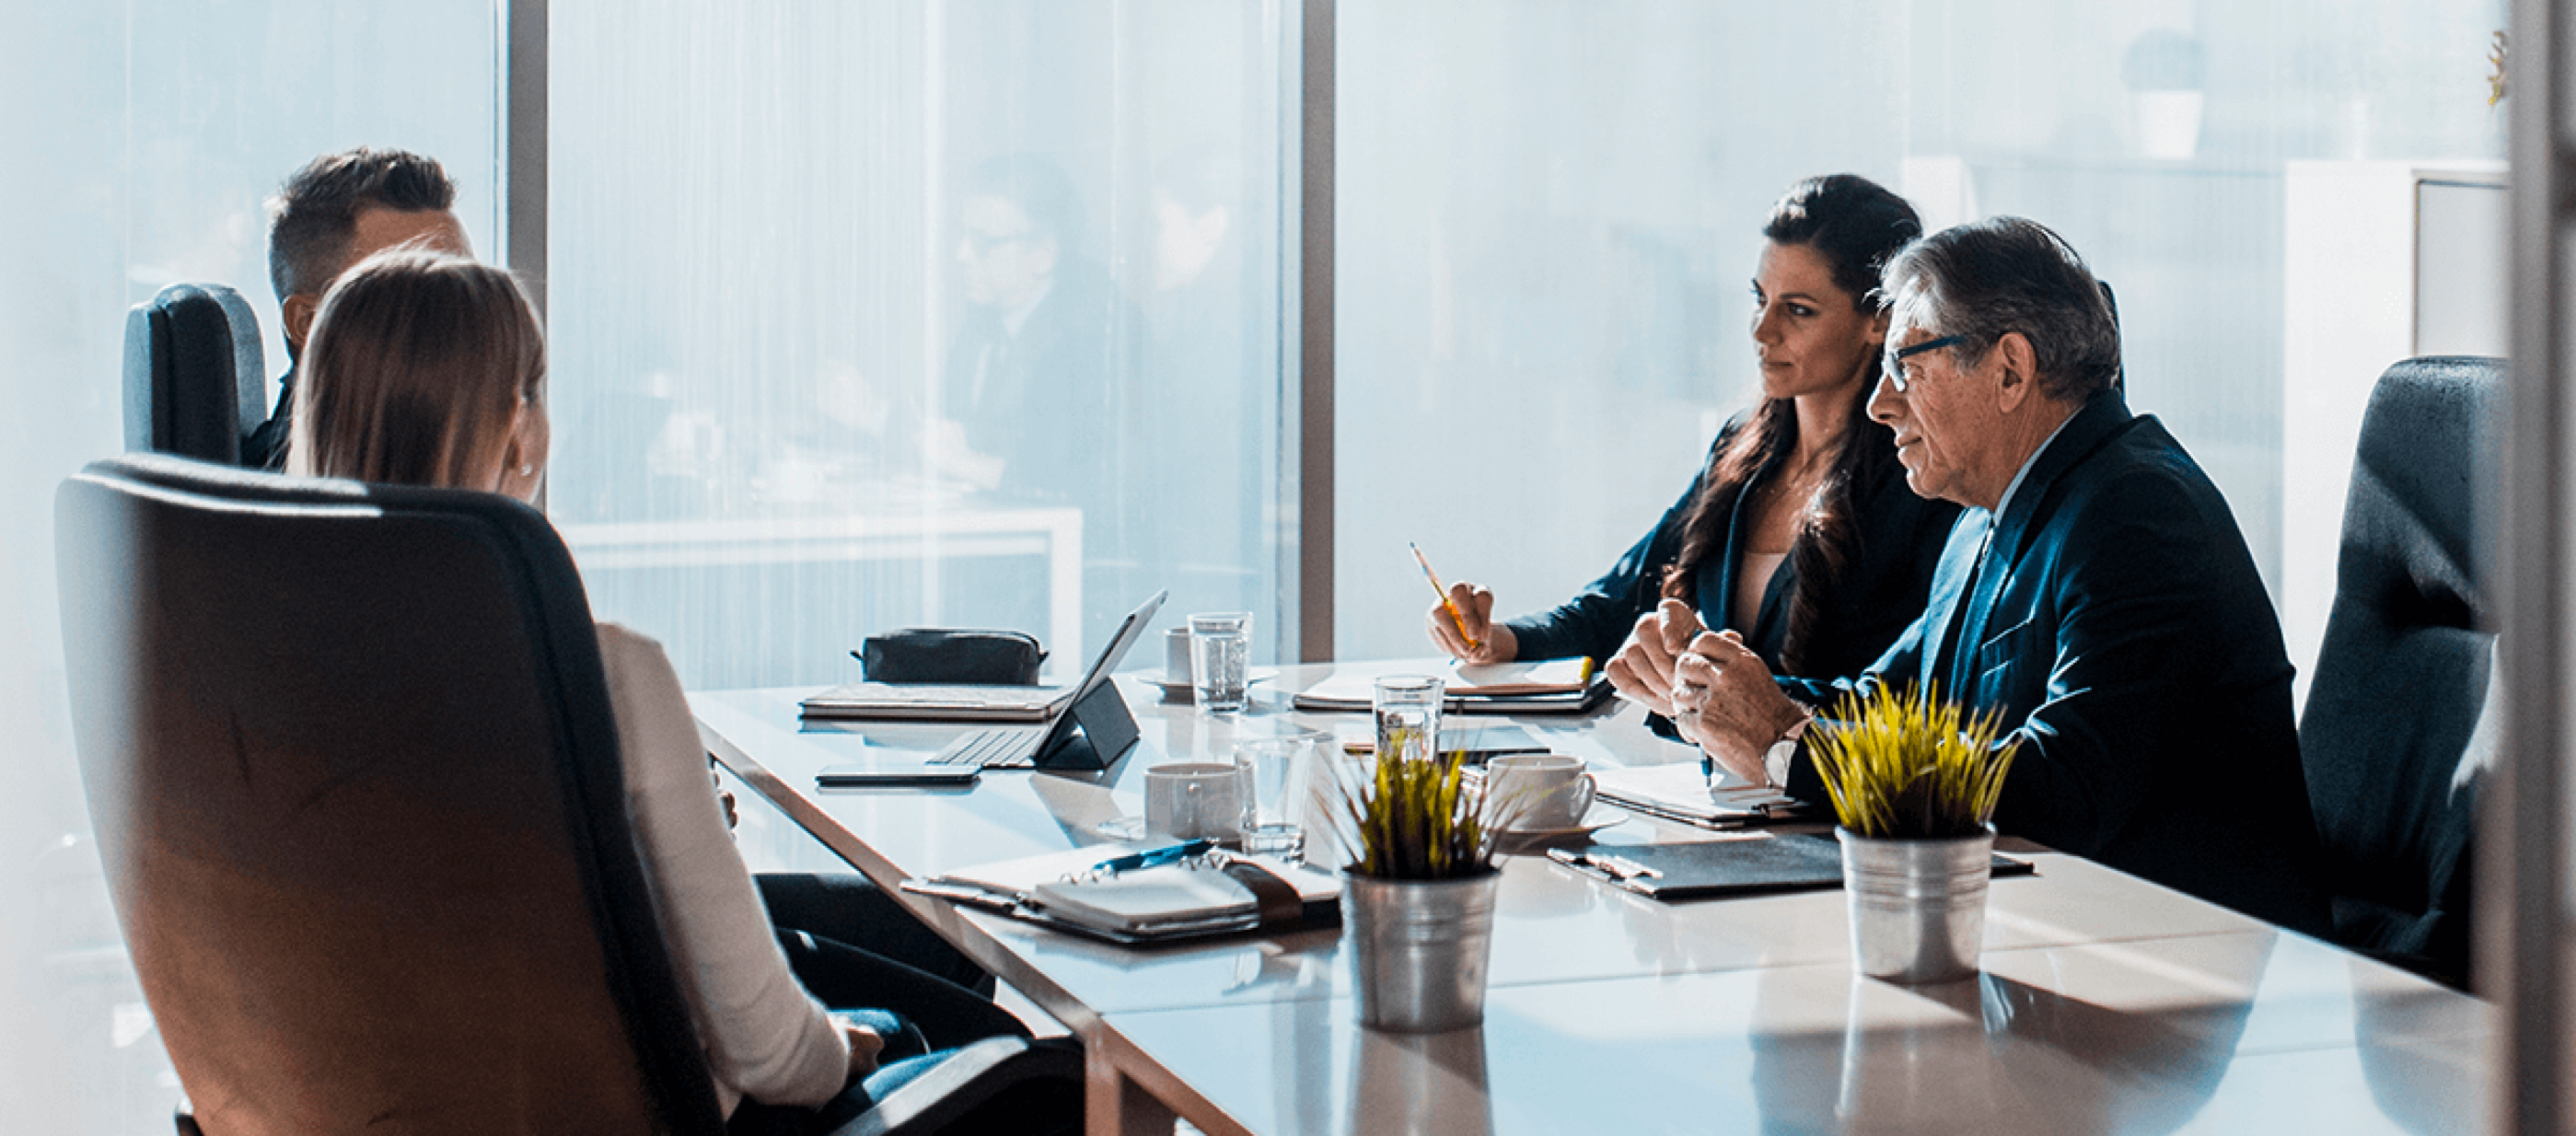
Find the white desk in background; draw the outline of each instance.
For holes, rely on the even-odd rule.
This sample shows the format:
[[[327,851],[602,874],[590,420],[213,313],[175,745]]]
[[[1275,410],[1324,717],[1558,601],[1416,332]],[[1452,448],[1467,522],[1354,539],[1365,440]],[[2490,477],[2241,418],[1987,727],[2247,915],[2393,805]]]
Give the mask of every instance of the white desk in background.
[[[585,574],[625,569],[954,559],[999,556],[1041,556],[1047,561],[1048,613],[1047,649],[1062,658],[1081,658],[1087,653],[1082,640],[1082,512],[1073,507],[981,507],[958,505],[868,512],[807,513],[704,520],[582,523],[559,526],[562,537]],[[935,575],[921,622],[934,625],[943,622]]]
[[[1089,1051],[1091,1132],[1167,1132],[1176,1113],[1210,1134],[1704,1132],[2474,1132],[2491,1018],[2486,1004],[2372,961],[2074,857],[2036,852],[2037,875],[1994,882],[1980,979],[1909,988],[1853,977],[1840,892],[1662,904],[1603,886],[1531,856],[1508,857],[1498,906],[1486,1020],[1481,1029],[1421,1038],[1358,1029],[1348,963],[1335,930],[1129,951],[906,895],[925,920],[1081,1036]],[[853,737],[798,731],[795,689],[693,695],[709,748],[752,787],[879,884],[1096,840],[1100,822],[1142,812],[1140,769],[1166,758],[1227,753],[1236,738],[1307,729],[1364,735],[1367,716],[1290,713],[1286,695],[1331,673],[1330,666],[1302,666],[1255,688],[1256,712],[1230,721],[1155,702],[1152,687],[1123,677],[1145,744],[1107,772],[1075,775],[989,772],[972,791],[817,791],[812,773],[860,752]],[[1629,707],[1610,717],[1518,720],[1562,751],[1629,765],[1691,759],[1695,752],[1648,735]],[[950,728],[869,724],[869,746],[936,748]],[[1689,839],[1710,834],[1636,819],[1598,834],[1604,844]]]

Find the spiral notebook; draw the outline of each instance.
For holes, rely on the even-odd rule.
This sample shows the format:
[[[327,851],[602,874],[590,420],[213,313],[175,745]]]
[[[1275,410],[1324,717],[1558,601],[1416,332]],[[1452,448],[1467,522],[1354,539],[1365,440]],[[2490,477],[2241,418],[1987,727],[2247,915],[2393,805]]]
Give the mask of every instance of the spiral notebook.
[[[1269,857],[1215,853],[1179,864],[1110,872],[1095,870],[1108,858],[1145,849],[1113,843],[962,869],[935,878],[904,881],[903,889],[997,911],[1029,922],[1127,946],[1255,930],[1292,930],[1337,925],[1339,918],[1339,879],[1331,873]]]

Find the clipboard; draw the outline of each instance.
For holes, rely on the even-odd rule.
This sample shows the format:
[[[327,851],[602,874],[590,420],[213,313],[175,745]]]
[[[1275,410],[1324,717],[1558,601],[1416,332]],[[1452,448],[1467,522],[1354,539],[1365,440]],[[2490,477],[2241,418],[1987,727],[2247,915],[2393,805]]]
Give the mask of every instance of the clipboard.
[[[1840,847],[1832,836],[1797,834],[1741,833],[1704,841],[1633,846],[1593,846],[1582,850],[1550,849],[1548,859],[1562,866],[1627,891],[1665,902],[1693,899],[1838,889],[1843,883]],[[1991,873],[1997,877],[2033,874],[2033,864],[1996,854]]]

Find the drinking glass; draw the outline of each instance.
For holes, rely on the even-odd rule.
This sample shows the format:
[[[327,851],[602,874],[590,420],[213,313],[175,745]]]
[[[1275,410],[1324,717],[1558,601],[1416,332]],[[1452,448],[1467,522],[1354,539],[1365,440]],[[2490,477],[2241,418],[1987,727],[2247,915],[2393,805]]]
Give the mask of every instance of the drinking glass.
[[[1189,619],[1191,629],[1193,694],[1198,707],[1219,714],[1240,712],[1248,707],[1248,674],[1249,640],[1252,617],[1250,613],[1193,614]]]
[[[1382,757],[1395,753],[1412,760],[1431,760],[1435,755],[1444,694],[1444,680],[1432,675],[1387,675],[1375,681],[1373,700],[1376,731],[1376,752]]]
[[[1251,739],[1234,746],[1235,763],[1245,771],[1251,790],[1251,803],[1242,832],[1242,847],[1246,853],[1274,853],[1292,856],[1300,851],[1305,837],[1297,821],[1301,798],[1320,739],[1312,735]]]

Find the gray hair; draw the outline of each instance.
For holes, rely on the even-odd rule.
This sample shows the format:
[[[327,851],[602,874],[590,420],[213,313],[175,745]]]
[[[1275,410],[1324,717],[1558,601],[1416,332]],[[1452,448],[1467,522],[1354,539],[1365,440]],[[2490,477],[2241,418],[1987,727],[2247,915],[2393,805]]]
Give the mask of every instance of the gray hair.
[[[1896,298],[1909,286],[1918,293],[1922,320],[1941,334],[1963,337],[1957,352],[1962,365],[1975,366],[2003,335],[2019,331],[2033,346],[2040,390],[2053,398],[2075,402],[2117,385],[2121,371],[2120,333],[2104,292],[2077,252],[2056,232],[2025,218],[2001,216],[1957,226],[1912,242],[1890,259],[1881,279],[1886,294]]]

